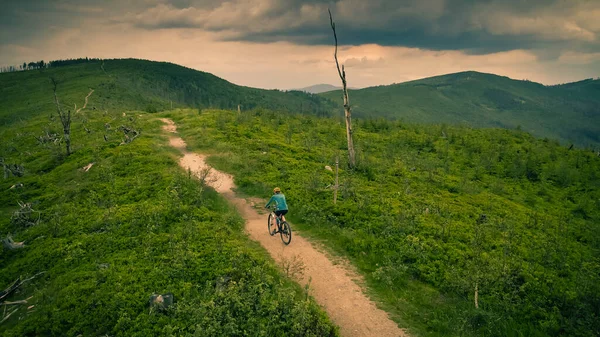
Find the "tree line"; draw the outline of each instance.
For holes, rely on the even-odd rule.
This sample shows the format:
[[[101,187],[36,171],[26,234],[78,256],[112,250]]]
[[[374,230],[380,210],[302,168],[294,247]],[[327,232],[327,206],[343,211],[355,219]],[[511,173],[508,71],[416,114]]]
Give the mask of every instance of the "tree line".
[[[55,60],[47,62],[42,60],[35,62],[22,62],[24,63],[16,66],[14,65],[0,67],[0,73],[21,71],[30,70],[43,69],[47,68],[67,66],[77,64],[92,62],[98,62],[103,60],[99,58],[92,58],[84,57],[86,58],[67,59],[59,60]]]

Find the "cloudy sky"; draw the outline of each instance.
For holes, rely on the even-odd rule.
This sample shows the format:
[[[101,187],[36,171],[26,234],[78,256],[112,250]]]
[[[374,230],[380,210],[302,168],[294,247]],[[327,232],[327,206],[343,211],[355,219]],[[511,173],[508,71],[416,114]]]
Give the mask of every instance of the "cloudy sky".
[[[328,19],[327,8],[332,8],[340,45],[339,58],[346,65],[350,87],[361,87],[393,83],[466,70],[487,72],[549,84],[561,83],[600,76],[600,0],[305,0],[170,0],[2,0],[0,12],[0,66],[21,64],[28,61],[84,57],[115,58],[130,57],[172,62],[212,73],[237,84],[265,88],[290,89],[321,83],[339,84],[333,60],[333,38]]]

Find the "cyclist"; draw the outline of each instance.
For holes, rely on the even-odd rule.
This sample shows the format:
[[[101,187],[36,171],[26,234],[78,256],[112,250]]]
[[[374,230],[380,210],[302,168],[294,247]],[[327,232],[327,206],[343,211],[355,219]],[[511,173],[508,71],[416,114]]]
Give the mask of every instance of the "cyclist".
[[[285,195],[281,191],[279,187],[275,187],[273,191],[273,195],[265,206],[265,208],[268,208],[270,204],[274,203],[276,207],[274,213],[284,221],[286,220],[284,216],[288,211],[288,207],[286,201]],[[275,223],[272,223],[273,228],[275,225]],[[271,220],[275,222],[275,219]]]

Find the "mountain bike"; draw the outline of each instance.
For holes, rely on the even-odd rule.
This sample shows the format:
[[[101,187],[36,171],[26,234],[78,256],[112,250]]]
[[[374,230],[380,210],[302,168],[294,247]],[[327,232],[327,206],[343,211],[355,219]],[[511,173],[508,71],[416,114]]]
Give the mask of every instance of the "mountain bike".
[[[271,212],[268,217],[268,230],[270,235],[273,236],[278,233],[280,233],[280,236],[283,243],[287,245],[291,242],[292,235],[292,231],[291,227],[288,222],[283,220],[281,216],[276,216],[274,207],[270,207]],[[272,228],[272,220],[275,218],[276,224],[276,228]]]

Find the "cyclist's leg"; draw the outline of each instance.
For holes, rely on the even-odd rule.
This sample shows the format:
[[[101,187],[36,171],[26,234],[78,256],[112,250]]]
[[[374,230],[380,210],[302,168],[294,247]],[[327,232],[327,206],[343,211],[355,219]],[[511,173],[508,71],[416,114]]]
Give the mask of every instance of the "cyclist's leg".
[[[273,215],[275,215],[271,217],[271,227],[275,233],[277,233],[279,229],[277,216],[275,211],[274,213],[273,211]]]
[[[276,213],[277,219],[277,230],[279,231],[281,229],[281,225],[280,225],[282,221],[285,221],[283,217],[284,211],[278,210],[274,212]]]
[[[286,213],[287,215],[288,211],[289,210],[284,210],[280,211],[281,216],[282,220],[282,221],[286,221],[285,216]]]

